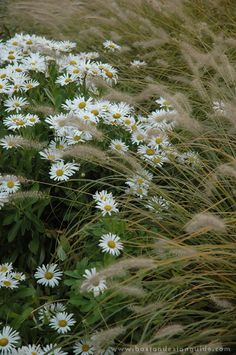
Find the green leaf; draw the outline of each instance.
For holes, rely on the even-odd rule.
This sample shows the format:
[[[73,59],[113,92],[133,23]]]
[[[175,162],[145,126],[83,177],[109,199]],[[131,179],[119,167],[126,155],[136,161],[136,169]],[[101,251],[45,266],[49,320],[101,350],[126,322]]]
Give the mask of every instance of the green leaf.
[[[9,230],[7,240],[8,238],[8,242],[12,242],[16,237],[21,226],[21,224],[16,224]]]

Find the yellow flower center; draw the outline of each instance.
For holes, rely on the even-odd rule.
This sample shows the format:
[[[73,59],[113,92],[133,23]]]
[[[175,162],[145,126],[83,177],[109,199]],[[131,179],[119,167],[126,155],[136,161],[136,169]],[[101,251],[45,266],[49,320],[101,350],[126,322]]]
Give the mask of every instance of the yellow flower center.
[[[77,135],[73,137],[74,141],[80,141],[81,140],[81,136]]]
[[[9,61],[10,60],[14,60],[15,58],[16,57],[12,54],[8,56]]]
[[[122,150],[122,146],[120,144],[116,144],[115,147],[116,150]]]
[[[18,120],[14,123],[16,123],[16,125],[20,126],[24,125],[25,122],[22,120]]]
[[[8,270],[9,269],[5,266],[3,266],[0,268],[0,272],[7,272]]]
[[[163,102],[164,107],[165,106],[170,106],[171,104],[169,101],[165,100]]]
[[[19,102],[15,102],[15,106],[18,107],[20,106],[20,103]]]
[[[109,240],[107,244],[108,244],[109,248],[110,248],[114,249],[116,247],[116,243],[112,240]]]
[[[72,65],[76,65],[77,63],[78,62],[74,60],[70,60],[69,64]]]
[[[162,142],[162,138],[161,137],[157,137],[155,140],[155,141],[157,144],[161,144]]]
[[[53,273],[48,271],[44,273],[44,275],[45,279],[50,280],[53,278]]]
[[[113,77],[113,73],[108,70],[104,70],[107,77],[112,78]]]
[[[14,186],[14,182],[12,181],[8,181],[7,184],[6,184],[8,188],[13,188]]]
[[[141,185],[144,181],[142,178],[138,178],[137,180],[137,184]]]
[[[11,43],[13,44],[11,45],[17,46],[18,44],[19,43],[15,41]]]
[[[15,71],[18,72],[22,72],[22,69],[20,68],[16,68]]]
[[[26,43],[26,44],[31,45],[33,44],[32,40],[28,40]]]
[[[90,347],[88,346],[90,345],[84,344],[82,346],[82,351],[85,352],[89,351]]]
[[[99,113],[99,111],[95,109],[91,110],[91,113],[95,115],[96,117]]]
[[[28,119],[30,120],[29,121],[33,123],[34,122],[37,120],[33,117],[32,117]]]
[[[161,158],[159,157],[155,157],[153,160],[154,163],[160,163],[161,162]]]
[[[1,73],[0,78],[6,78],[6,74],[2,74]]]
[[[31,354],[32,355],[37,355],[37,353],[33,351]]]
[[[5,281],[3,282],[4,286],[8,287],[11,286],[12,283],[9,281]]]
[[[80,102],[78,106],[81,110],[82,109],[86,107],[86,103],[84,102]]]
[[[115,113],[114,115],[113,113],[113,118],[117,119],[121,117],[121,114],[119,113]]]
[[[149,155],[154,155],[155,154],[155,150],[151,148],[149,148],[146,150],[146,154]]]
[[[111,211],[112,207],[111,205],[105,205],[104,208],[106,211]]]
[[[71,82],[73,80],[70,78],[66,78],[65,80],[66,84],[67,82]]]
[[[56,148],[60,150],[64,149],[64,145],[58,143],[56,146]]]
[[[125,122],[124,123],[128,125],[132,124],[131,123],[131,120],[127,119],[123,121]]]
[[[57,177],[58,176],[62,176],[64,173],[65,172],[61,169],[58,169],[56,172]]]
[[[4,86],[0,84],[0,89],[4,88],[2,87]]]
[[[59,122],[58,120],[58,124],[60,127],[64,127],[66,123],[66,121],[64,120],[60,120]]]
[[[138,188],[137,191],[138,194],[142,194],[143,193],[143,189],[142,188]]]
[[[144,136],[142,135],[137,135],[137,140],[140,141],[144,139]]]
[[[75,74],[77,74],[81,71],[78,69],[74,69],[73,72]]]
[[[68,323],[66,320],[59,320],[58,323],[59,326],[62,327],[66,327]]]
[[[0,338],[0,346],[4,347],[8,345],[9,341],[7,338]]]

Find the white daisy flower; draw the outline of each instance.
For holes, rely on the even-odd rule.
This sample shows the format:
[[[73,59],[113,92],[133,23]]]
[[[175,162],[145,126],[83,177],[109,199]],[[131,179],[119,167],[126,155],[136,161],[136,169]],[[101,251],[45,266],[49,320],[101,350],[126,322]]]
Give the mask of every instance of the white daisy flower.
[[[44,159],[54,162],[60,160],[61,160],[62,156],[62,153],[58,150],[51,149],[45,148],[44,150],[39,152],[39,153],[43,160]]]
[[[92,355],[94,353],[94,349],[92,345],[91,341],[87,341],[83,339],[79,342],[75,343],[74,348],[73,346],[73,351],[75,355]]]
[[[185,163],[189,165],[196,166],[201,166],[202,164],[199,156],[198,153],[192,151],[188,151],[190,152],[182,153],[179,157],[180,162]]]
[[[23,65],[29,70],[32,70],[38,72],[45,72],[47,68],[45,58],[38,53],[30,53],[30,55],[22,60]]]
[[[99,241],[101,243],[97,244],[102,248],[102,252],[106,252],[113,255],[118,256],[123,248],[123,244],[124,243],[120,242],[120,238],[117,235],[110,233],[106,234],[104,234]]]
[[[13,277],[12,279],[12,276],[7,274],[4,278],[1,279],[0,283],[0,287],[12,289],[18,288],[19,284],[19,281],[14,279]]]
[[[105,123],[110,124],[114,124],[124,122],[125,118],[129,118],[126,116],[129,116],[133,111],[133,107],[132,107],[126,103],[122,102],[117,104],[112,104],[109,108],[109,110],[103,118]]]
[[[96,192],[93,196],[94,200],[98,202],[99,201],[105,201],[109,199],[113,198],[113,197],[112,193],[108,193],[107,190],[103,190],[99,192],[97,190]]]
[[[168,161],[168,159],[164,152],[159,150],[159,148],[149,145],[140,145],[138,148],[138,153],[141,157],[143,159],[149,163],[150,164],[156,167],[157,166],[161,167],[163,164],[163,163]]]
[[[147,137],[145,130],[138,127],[138,129],[132,133],[131,139],[132,143],[139,144],[143,142],[144,142]]]
[[[93,102],[91,98],[87,99],[86,99],[82,96],[80,96],[73,99],[73,111],[77,112],[81,110],[85,110],[87,106],[88,105]]]
[[[68,145],[67,141],[65,137],[58,137],[54,140],[50,141],[49,146],[50,149],[62,151],[68,147]]]
[[[0,190],[0,210],[8,201],[9,203],[9,194],[5,192],[1,192]]]
[[[154,146],[145,145],[141,145],[138,147],[138,151],[137,151],[139,155],[143,157],[148,159],[152,159],[158,152],[158,149],[153,147]]]
[[[105,351],[100,354],[101,355],[114,355],[115,353],[112,347],[108,347]]]
[[[25,99],[21,97],[19,97],[13,96],[4,102],[4,106],[6,107],[6,111],[8,112],[13,111],[19,112],[21,109],[27,105],[28,105],[28,101]]]
[[[61,312],[59,313],[58,313],[52,317],[51,317],[50,321],[49,326],[54,329],[60,334],[62,334],[67,333],[76,322],[73,318],[73,314],[69,314],[65,312]]]
[[[34,275],[37,280],[38,283],[41,284],[45,286],[54,287],[58,285],[61,278],[63,274],[58,268],[57,270],[57,264],[47,264],[46,267],[43,263],[42,267],[39,266],[36,271]]]
[[[79,164],[71,163],[66,163],[62,160],[56,162],[51,166],[49,174],[51,179],[57,181],[68,181],[71,176],[75,174],[75,172],[79,170],[80,166]]]
[[[8,94],[10,90],[10,87],[8,81],[3,79],[0,79],[0,93]]]
[[[62,86],[65,86],[75,81],[76,81],[77,77],[69,74],[67,73],[62,75],[57,78],[56,83]]]
[[[46,123],[48,123],[50,128],[55,130],[55,131],[63,129],[67,124],[68,116],[69,115],[63,114],[58,114],[58,115],[51,116],[53,115],[48,116],[45,120]]]
[[[113,68],[111,65],[107,64],[100,63],[98,66],[101,71],[101,77],[109,84],[116,83],[118,78],[117,73],[117,69]]]
[[[11,47],[9,50],[9,48],[7,49],[6,47],[5,51],[3,50],[1,54],[1,59],[2,61],[6,61],[12,63],[16,62],[17,61],[21,60],[22,56],[22,55],[18,49],[15,49]]]
[[[76,46],[76,44],[77,43],[66,40],[63,40],[65,41],[54,41],[54,49],[61,52],[69,52],[73,50]]]
[[[30,79],[31,80],[27,80],[27,82],[25,82],[24,88],[23,88],[25,92],[34,88],[40,85],[40,83],[38,81]]]
[[[155,101],[159,106],[160,104],[161,109],[168,110],[172,110],[173,108],[170,102],[164,98],[162,97],[161,97]]]
[[[217,113],[223,114],[225,111],[225,103],[222,101],[214,101],[212,106],[213,110]]]
[[[26,278],[25,274],[24,274],[21,272],[12,272],[11,274],[12,278],[18,281],[22,281],[26,280]]]
[[[7,150],[9,149],[21,147],[21,142],[22,144],[23,138],[20,136],[8,135],[0,139],[0,146]]]
[[[33,114],[27,114],[25,117],[29,126],[34,126],[35,124],[40,122],[40,120],[38,116]]]
[[[93,292],[94,296],[96,297],[103,293],[107,287],[106,282],[105,280],[98,277],[97,278],[97,273],[96,268],[92,268],[91,270],[87,269],[86,269],[84,274],[83,275],[86,279],[85,284],[86,282],[86,287],[89,292]]]
[[[145,206],[151,210],[158,212],[161,210],[167,210],[169,207],[169,202],[161,196],[154,196],[150,198],[147,205]]]
[[[11,352],[16,346],[20,339],[19,334],[18,332],[14,330],[11,327],[7,326],[6,326],[1,330],[0,335],[0,353],[3,354],[10,354]]]
[[[3,263],[5,264],[0,264],[0,273],[5,273],[3,274],[7,273],[10,273],[13,269],[12,263]]]
[[[57,347],[57,344],[50,344],[44,347],[43,348],[43,352],[44,350],[43,354],[52,355],[67,355],[68,353],[63,351],[61,347]]]
[[[161,132],[159,133],[161,134],[153,134],[153,137],[152,135],[149,141],[149,145],[155,147],[153,148],[157,148],[165,146],[165,147],[169,145],[169,140],[167,136]]]
[[[1,177],[0,178],[0,191],[3,191],[8,193],[9,194],[14,193],[20,189],[20,182],[16,176],[12,175],[5,175]]]
[[[117,204],[113,198],[110,198],[104,201],[98,201],[96,207],[97,208],[100,210],[101,210],[103,216],[105,216],[107,213],[110,216],[112,212],[116,213],[119,212],[118,207],[117,209]]]
[[[117,50],[120,50],[121,48],[122,47],[110,40],[106,40],[103,44],[103,46],[104,48],[109,50],[113,52]]]
[[[144,61],[138,60],[134,60],[130,62],[131,66],[134,67],[138,68],[141,67],[145,66],[148,64]]]
[[[26,355],[43,355],[45,354],[42,349],[40,345],[36,345],[32,344],[34,345],[22,346],[19,350],[19,354]]]
[[[25,116],[21,114],[16,114],[18,115],[12,115],[5,118],[4,117],[3,124],[9,129],[14,130],[29,126],[28,120],[27,120],[26,116]]]
[[[39,310],[38,315],[39,320],[44,321],[42,322],[46,321],[48,322],[50,318],[54,315],[58,313],[61,313],[66,311],[66,307],[61,303],[60,302],[56,302],[56,303],[47,304],[45,305]]]
[[[69,146],[70,145],[76,144],[78,143],[82,143],[84,142],[92,139],[92,135],[89,132],[77,130],[78,129],[71,129],[66,136],[66,138]]]
[[[118,139],[113,139],[115,140],[112,140],[110,145],[110,149],[117,152],[121,154],[124,154],[127,150],[128,152],[128,147],[123,141]]]

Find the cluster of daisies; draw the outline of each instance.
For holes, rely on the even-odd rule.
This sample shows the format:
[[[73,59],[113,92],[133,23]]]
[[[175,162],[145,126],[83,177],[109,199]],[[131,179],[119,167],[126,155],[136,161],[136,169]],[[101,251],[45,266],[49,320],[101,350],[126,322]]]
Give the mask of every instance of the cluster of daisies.
[[[134,107],[124,102],[115,102],[99,99],[95,79],[100,78],[110,85],[115,84],[118,79],[117,70],[110,65],[100,62],[98,52],[76,53],[76,43],[68,41],[55,41],[33,35],[17,34],[6,42],[0,42],[0,94],[5,114],[1,123],[10,133],[0,139],[0,146],[3,151],[7,150],[9,154],[16,149],[24,148],[24,140],[35,125],[42,125],[48,129],[49,140],[38,153],[40,158],[49,162],[48,175],[52,181],[65,182],[71,179],[81,168],[81,164],[75,160],[69,161],[64,158],[68,156],[68,150],[86,143],[96,141],[98,129],[108,129],[108,138],[104,139],[104,143],[110,154],[122,159],[125,154],[134,153],[139,157],[145,168],[132,174],[125,183],[125,193],[144,200],[147,208],[156,212],[169,208],[169,202],[162,196],[149,196],[150,187],[154,178],[151,171],[175,160],[182,164],[201,165],[199,157],[195,152],[179,152],[171,141],[171,132],[175,127],[175,109],[163,98],[156,100],[156,109],[147,116],[137,115]],[[0,354],[37,355],[48,354],[61,355],[68,354],[55,344],[21,346],[19,333],[5,325],[0,333]],[[68,333],[76,323],[74,315],[68,312],[62,303],[51,303],[40,308],[38,317],[41,324],[48,326],[60,335]],[[68,94],[57,113],[43,117],[30,112],[30,108],[34,105],[34,90],[44,90],[49,82],[64,93]],[[56,263],[38,266],[34,276],[39,285],[53,288],[58,286],[63,274]],[[119,212],[118,202],[111,192],[102,189],[93,195],[96,209],[105,217]],[[13,175],[2,174],[0,178],[0,209],[20,189],[23,178]],[[100,236],[98,243],[101,253],[105,253],[118,257],[124,248],[123,242],[117,234],[107,233]],[[96,297],[103,293],[107,288],[106,280],[100,276],[95,267],[85,270],[83,276],[87,285],[86,289]],[[13,272],[12,263],[0,264],[0,288],[16,288],[25,278],[25,274]],[[91,340],[84,339],[74,345],[72,353],[88,355],[95,353]],[[112,52],[121,50],[120,46],[110,40],[103,43],[105,49]],[[130,64],[133,68],[145,66],[146,62],[134,59]],[[49,69],[53,66],[56,70],[56,77],[52,80]],[[102,355],[114,354],[111,349],[107,349]]]
[[[0,354],[3,355],[63,355],[67,355],[72,353],[65,351],[56,344],[49,344],[45,345],[37,344],[32,344],[25,346],[18,347],[21,342],[20,333],[8,326],[4,326],[0,331]],[[74,355],[91,355],[96,353],[93,344],[93,336],[90,340],[82,339],[74,343],[72,351]],[[110,348],[109,348],[100,353],[100,355],[113,355],[114,351]]]
[[[174,122],[172,118],[175,111],[167,101],[162,98],[156,101],[158,109],[152,112],[146,117],[135,115],[135,108],[123,102],[117,103],[76,94],[74,98],[65,100],[60,113],[46,117],[44,121],[48,126],[49,130],[53,131],[54,136],[46,148],[39,152],[41,158],[50,161],[51,165],[49,172],[49,176],[52,180],[60,182],[69,180],[80,168],[80,164],[73,162],[66,162],[63,158],[71,146],[85,143],[94,139],[92,127],[102,125],[120,126],[124,131],[129,133],[129,138],[124,141],[120,138],[110,139],[109,148],[112,152],[122,155],[130,150],[136,152],[144,162],[154,167],[160,167],[174,157],[180,162],[195,164],[199,163],[199,159],[196,153],[192,152],[182,153],[178,152],[170,141],[167,133],[174,128]],[[94,52],[86,53],[74,53],[76,44],[71,42],[52,41],[42,37],[31,35],[16,34],[13,38],[0,45],[2,50],[0,76],[4,90],[2,94],[6,113],[12,113],[3,119],[3,124],[8,130],[19,133],[16,135],[10,134],[0,139],[0,145],[5,149],[21,147],[21,138],[23,139],[24,129],[41,123],[41,119],[37,115],[27,112],[30,105],[30,98],[26,98],[25,94],[36,87],[40,90],[40,76],[37,81],[30,78],[36,73],[40,73],[44,83],[49,74],[49,65],[53,62],[57,69],[59,75],[55,81],[55,85],[64,86],[77,85],[78,93],[82,84],[94,95],[96,91],[94,84],[94,77],[100,77],[111,84],[117,82],[117,73],[115,68],[97,61],[99,54]],[[146,186],[133,183],[133,179],[127,182],[130,192],[138,196],[145,196],[147,192]],[[106,41],[103,47],[111,49],[119,49],[112,41]],[[1,204],[5,203],[6,196],[1,193],[0,198]],[[96,203],[103,205],[103,200]],[[4,100],[5,95],[9,97]]]
[[[13,263],[5,263],[0,265],[0,288],[3,288],[14,289],[19,287],[20,282],[24,281],[26,277],[25,276],[23,273],[14,271],[12,264]]]
[[[68,313],[66,312],[66,308],[62,303],[56,302],[58,303],[52,303],[44,305],[39,311],[38,318],[40,322],[41,325],[44,326],[49,325],[49,327],[55,330],[59,334],[64,334],[70,331],[72,326],[75,325],[76,322],[72,313]]]
[[[45,346],[38,344],[36,344],[18,347],[21,341],[19,333],[8,326],[5,326],[0,332],[0,354],[4,355],[8,354],[23,355],[39,354],[40,355],[46,354],[57,355],[66,355],[67,353],[55,344],[49,344]],[[38,317],[39,325],[44,327],[47,326],[56,331],[59,335],[63,335],[69,332],[76,323],[73,313],[68,313],[64,304],[57,302],[44,304],[38,311]],[[48,287],[53,287],[58,286],[63,274],[56,264],[46,264],[38,267],[34,275],[34,276],[39,284]],[[18,287],[19,282],[25,280],[25,275],[22,273],[18,273],[13,270],[12,263],[0,264],[0,288],[4,287],[12,289]],[[94,354],[94,349],[90,341],[82,340],[74,343],[73,350],[73,354]],[[99,283],[91,287],[89,291],[93,291],[94,295],[97,296],[106,289],[106,283],[100,280]],[[96,269],[92,269],[90,270],[85,270],[84,278],[87,280],[96,274]],[[110,349],[104,351],[104,355],[113,354]],[[104,235],[102,239],[107,239]],[[122,245],[118,243],[120,249]]]

